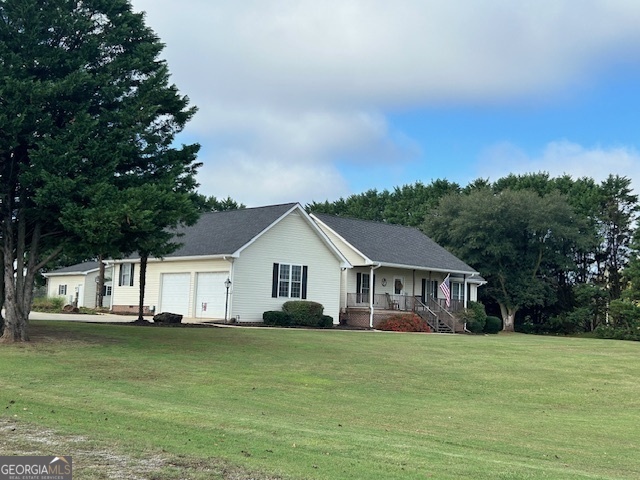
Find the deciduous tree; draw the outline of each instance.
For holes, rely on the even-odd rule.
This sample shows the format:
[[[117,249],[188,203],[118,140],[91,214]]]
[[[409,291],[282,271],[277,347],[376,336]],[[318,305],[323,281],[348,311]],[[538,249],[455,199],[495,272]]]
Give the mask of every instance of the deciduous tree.
[[[541,305],[553,298],[555,278],[553,274],[555,270],[572,268],[572,258],[567,254],[569,244],[578,241],[581,222],[563,196],[557,193],[551,193],[543,197],[530,190],[513,191],[505,190],[496,194],[487,189],[472,190],[468,195],[450,195],[443,198],[439,206],[428,216],[424,227],[427,234],[481,272],[488,282],[485,293],[494,299],[500,306],[505,330],[513,331],[516,312],[523,306]]]

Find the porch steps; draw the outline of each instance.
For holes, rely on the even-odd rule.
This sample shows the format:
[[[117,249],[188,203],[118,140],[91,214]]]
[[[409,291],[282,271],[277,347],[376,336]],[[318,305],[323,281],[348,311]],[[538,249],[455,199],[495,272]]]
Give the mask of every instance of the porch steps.
[[[446,333],[453,334],[454,332],[452,328],[446,323],[441,319],[436,316],[433,312],[425,311],[415,311],[419,316],[424,319],[433,331],[435,333]]]
[[[451,334],[455,333],[453,327],[452,328],[453,322],[451,325],[440,316],[446,314],[448,316],[447,320],[453,320],[453,317],[450,313],[440,309],[440,315],[428,306],[417,300],[414,306],[414,312],[424,319],[435,333],[447,333]]]

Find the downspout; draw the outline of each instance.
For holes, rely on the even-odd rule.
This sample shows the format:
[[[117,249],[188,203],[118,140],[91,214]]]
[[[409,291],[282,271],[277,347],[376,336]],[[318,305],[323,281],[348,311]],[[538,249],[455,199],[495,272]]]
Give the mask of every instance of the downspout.
[[[464,303],[463,305],[465,310],[468,306],[468,293],[467,278],[466,274],[463,274],[463,279],[464,297],[463,295]]]
[[[115,304],[115,295],[116,289],[114,288],[116,284],[115,275],[115,263],[114,261],[111,265],[111,276],[112,288],[111,303],[109,309],[112,314],[114,312],[113,308]]]
[[[373,329],[374,309],[374,293],[373,295],[374,287],[374,271],[382,266],[379,264],[376,266],[372,265],[370,272],[370,282],[371,282],[369,291],[370,297],[370,317],[369,328]]]

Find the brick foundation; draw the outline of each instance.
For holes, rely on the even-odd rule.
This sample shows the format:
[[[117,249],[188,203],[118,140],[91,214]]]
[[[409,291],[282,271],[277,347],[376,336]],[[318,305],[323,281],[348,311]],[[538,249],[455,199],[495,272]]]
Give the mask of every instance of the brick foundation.
[[[347,311],[341,314],[341,320],[345,321],[346,325],[354,327],[369,328],[370,312],[364,309],[347,309]],[[373,326],[375,328],[383,321],[391,317],[403,314],[409,314],[412,312],[394,311],[374,311]]]
[[[112,313],[121,314],[137,315],[139,307],[138,305],[113,305],[111,308]],[[150,310],[148,306],[143,306],[143,315],[153,315],[156,313]]]

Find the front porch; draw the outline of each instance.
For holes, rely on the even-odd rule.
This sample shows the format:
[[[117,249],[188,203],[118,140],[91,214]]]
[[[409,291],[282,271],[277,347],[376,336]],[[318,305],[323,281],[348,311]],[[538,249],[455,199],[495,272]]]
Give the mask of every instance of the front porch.
[[[389,293],[369,295],[350,293],[347,297],[347,306],[341,318],[347,325],[367,328],[373,326],[374,329],[383,320],[399,313],[408,312],[416,313],[428,323],[434,332],[443,333],[453,333],[462,329],[462,325],[458,325],[455,313],[464,309],[464,302],[460,300],[451,300],[450,305],[446,307],[446,300],[427,295],[425,298],[418,296],[390,294]],[[373,316],[371,311],[373,305]]]

